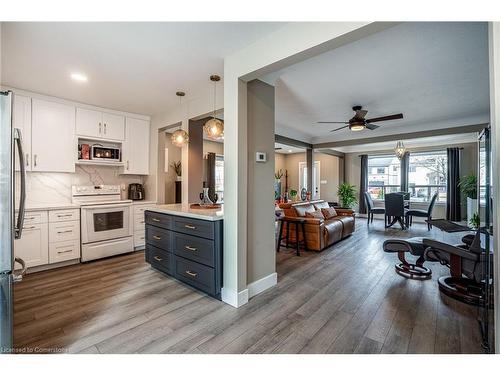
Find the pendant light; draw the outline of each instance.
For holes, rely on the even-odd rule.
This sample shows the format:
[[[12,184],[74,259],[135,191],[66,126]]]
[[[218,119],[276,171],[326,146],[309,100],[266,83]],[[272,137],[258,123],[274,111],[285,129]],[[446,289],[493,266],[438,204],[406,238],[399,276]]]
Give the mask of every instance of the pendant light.
[[[400,160],[402,160],[404,157],[406,153],[406,149],[402,141],[398,141],[396,146],[394,150],[395,152],[396,157]]]
[[[224,124],[221,120],[216,118],[216,85],[219,80],[220,82],[220,76],[216,75],[210,75],[210,79],[214,84],[214,106],[212,118],[205,123],[204,127],[204,131],[207,137],[213,140],[217,140],[222,138],[224,134]]]
[[[186,131],[182,129],[178,129],[172,133],[171,140],[174,145],[178,147],[182,147],[183,146],[189,142],[189,135]],[[186,96],[185,95],[185,92],[179,91],[175,93],[178,96],[180,101],[180,105],[182,106],[182,97]]]

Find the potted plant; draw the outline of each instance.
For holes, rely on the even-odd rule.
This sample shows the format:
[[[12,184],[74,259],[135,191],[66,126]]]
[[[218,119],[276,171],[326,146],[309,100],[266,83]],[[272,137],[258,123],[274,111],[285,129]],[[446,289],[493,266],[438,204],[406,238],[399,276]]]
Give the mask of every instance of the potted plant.
[[[275,199],[279,199],[281,196],[281,179],[283,175],[283,173],[282,169],[279,169],[279,170],[275,172],[275,181],[274,185],[275,193]]]
[[[474,174],[470,174],[461,178],[458,185],[462,194],[467,197],[467,222],[470,223],[473,217],[477,212],[477,178]]]
[[[471,228],[475,230],[479,229],[480,223],[480,218],[478,213],[476,211],[472,216],[468,223]]]
[[[350,209],[357,203],[356,192],[355,186],[347,183],[343,183],[339,185],[339,186],[337,194],[339,197],[342,208],[346,208]]]
[[[292,202],[295,202],[297,198],[298,193],[297,190],[293,189],[290,190],[290,195]]]
[[[175,162],[175,161],[171,163],[171,168],[174,169],[175,172],[177,176],[177,180],[180,181],[181,181],[182,169],[181,165],[181,161]]]

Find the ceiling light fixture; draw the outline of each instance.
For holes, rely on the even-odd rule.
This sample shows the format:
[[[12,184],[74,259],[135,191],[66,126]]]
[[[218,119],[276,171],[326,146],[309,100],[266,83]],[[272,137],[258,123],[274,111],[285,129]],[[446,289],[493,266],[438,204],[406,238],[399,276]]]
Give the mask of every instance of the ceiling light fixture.
[[[292,150],[290,149],[289,148],[288,153],[292,153]]]
[[[220,76],[216,75],[210,75],[210,79],[214,84],[214,106],[212,118],[206,122],[204,126],[204,130],[208,138],[214,140],[218,140],[224,137],[224,124],[222,120],[216,118],[216,85],[219,80],[220,82]]]
[[[174,145],[178,147],[182,147],[186,144],[189,143],[189,135],[186,131],[182,129],[178,129],[172,133],[171,140]],[[185,95],[185,92],[179,91],[175,94],[179,97],[180,105],[181,107],[182,105],[182,97],[186,96]]]
[[[71,75],[71,79],[78,82],[87,82],[88,80],[87,76],[81,73],[72,73]]]
[[[362,122],[353,122],[349,124],[349,129],[352,131],[361,131],[365,129],[366,127],[364,121]]]
[[[402,141],[398,141],[396,146],[394,150],[395,152],[396,157],[400,160],[402,160],[404,157],[406,153],[406,149]]]

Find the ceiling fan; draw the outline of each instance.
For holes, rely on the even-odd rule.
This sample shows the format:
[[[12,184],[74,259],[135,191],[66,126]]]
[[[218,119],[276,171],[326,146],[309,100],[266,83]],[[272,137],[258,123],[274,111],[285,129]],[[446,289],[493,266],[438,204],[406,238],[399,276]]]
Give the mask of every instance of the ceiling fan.
[[[403,115],[402,113],[368,119],[365,119],[365,117],[368,112],[367,110],[363,110],[361,105],[352,107],[356,114],[348,121],[319,121],[318,124],[346,124],[346,125],[336,129],[330,130],[332,132],[346,128],[348,128],[352,131],[360,131],[366,129],[374,130],[380,127],[379,125],[375,125],[372,123],[376,122],[387,121],[391,120],[402,119]]]

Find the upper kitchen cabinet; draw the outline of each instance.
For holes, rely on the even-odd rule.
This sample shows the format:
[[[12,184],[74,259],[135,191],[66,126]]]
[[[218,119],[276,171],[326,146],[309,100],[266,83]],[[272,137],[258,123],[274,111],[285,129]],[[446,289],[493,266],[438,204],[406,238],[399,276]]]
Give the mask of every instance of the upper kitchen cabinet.
[[[56,172],[75,172],[76,149],[77,149],[75,134],[75,106],[37,99],[32,99],[32,143],[31,147],[32,157],[31,171]]]
[[[123,141],[125,138],[125,117],[123,116],[89,109],[77,108],[76,113],[76,132],[79,137],[87,137],[95,139],[106,139]]]
[[[18,95],[14,95],[13,110],[13,127],[20,129],[21,132],[23,149],[25,160],[25,167],[26,171],[31,171],[31,106],[31,98],[26,96]],[[15,163],[15,170],[20,171],[19,160],[19,156],[16,148]]]
[[[124,163],[123,174],[132,174],[145,175],[149,174],[149,137],[150,125],[149,121],[126,117],[126,134],[125,141],[122,148],[122,162]]]

